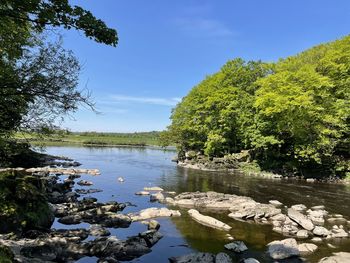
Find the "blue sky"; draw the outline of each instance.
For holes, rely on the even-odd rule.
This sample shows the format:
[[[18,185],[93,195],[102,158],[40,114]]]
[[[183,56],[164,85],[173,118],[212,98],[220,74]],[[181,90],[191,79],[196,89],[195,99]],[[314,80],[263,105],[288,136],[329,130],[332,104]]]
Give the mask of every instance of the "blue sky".
[[[216,72],[225,62],[236,57],[241,57],[247,60],[275,61],[279,58],[295,54],[305,49],[323,42],[331,41],[349,34],[350,26],[350,0],[295,0],[291,1],[271,0],[160,0],[84,0],[71,2],[89,10],[109,26],[117,29],[120,41],[116,48],[96,43],[84,37],[83,33],[75,31],[62,31],[65,47],[72,50],[82,63],[83,69],[80,78],[80,90],[86,87],[91,91],[100,115],[83,108],[73,115],[75,119],[67,119],[62,126],[74,131],[96,131],[125,132],[163,130],[170,122],[169,118],[172,107],[207,75]]]

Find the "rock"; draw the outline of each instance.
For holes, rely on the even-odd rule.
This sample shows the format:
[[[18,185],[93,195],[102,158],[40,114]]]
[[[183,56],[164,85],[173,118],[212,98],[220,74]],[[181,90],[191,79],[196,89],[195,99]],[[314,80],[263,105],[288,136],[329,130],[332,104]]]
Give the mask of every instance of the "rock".
[[[253,258],[247,258],[249,259],[245,259],[244,258],[243,263],[261,263],[259,261]]]
[[[299,248],[300,253],[302,256],[311,254],[315,251],[317,250],[318,246],[314,244],[310,243],[303,243],[298,245],[298,250]]]
[[[229,243],[224,246],[227,249],[238,253],[248,250],[248,249],[244,243],[243,241],[235,241],[230,243]]]
[[[291,206],[291,208],[297,211],[301,212],[306,210],[308,208],[304,205],[302,204],[299,204]]]
[[[313,230],[313,234],[317,236],[328,236],[330,233],[330,231],[329,231],[325,228],[321,226],[316,226]]]
[[[325,206],[323,205],[317,205],[319,206],[314,206],[310,208],[313,210],[324,210],[325,208]]]
[[[318,237],[314,237],[310,240],[313,242],[317,242],[316,243],[322,242],[322,238]]]
[[[334,238],[345,238],[349,236],[349,235],[344,229],[340,228],[336,229],[332,229],[331,237]]]
[[[231,228],[232,227],[212,217],[203,215],[204,214],[198,213],[200,212],[194,209],[190,209],[188,212],[188,213],[193,219],[199,223],[204,225],[210,227],[226,231],[229,231]]]
[[[200,253],[192,253],[190,254],[177,257],[173,257],[169,258],[169,262],[172,263],[215,263],[215,255],[214,255],[211,253],[204,253],[198,252]]]
[[[81,186],[90,186],[94,184],[90,181],[84,180],[80,180],[77,184]]]
[[[277,207],[283,205],[282,203],[277,200],[270,200],[269,203]]]
[[[298,238],[308,238],[308,231],[306,230],[299,230],[296,235]]]
[[[144,187],[144,191],[161,191],[159,192],[165,191],[161,188],[156,186],[152,187]]]
[[[148,230],[154,230],[152,229],[156,230],[159,230],[160,226],[159,222],[155,220],[150,220],[148,223]]]
[[[58,219],[58,222],[62,224],[70,225],[75,224],[80,224],[82,220],[82,217],[78,215],[69,215]]]
[[[307,177],[306,182],[311,182],[311,183],[316,181],[316,179],[312,178],[308,178]]]
[[[106,229],[99,225],[95,224],[93,225],[91,225],[89,229],[90,235],[95,236],[108,236],[110,235],[110,231]]]
[[[181,216],[181,213],[177,210],[170,210],[167,208],[160,208],[152,207],[154,208],[149,208],[142,210],[141,211],[137,213],[133,213],[129,214],[130,217],[132,221],[137,221],[144,220],[152,218],[160,217],[164,217]]]
[[[123,177],[119,177],[117,178],[118,182],[122,182],[121,183],[125,181]]]
[[[232,263],[232,258],[231,260],[230,256],[225,253],[218,253],[215,257],[215,263]]]
[[[150,192],[146,191],[138,191],[140,192],[136,192],[135,195],[150,195]]]
[[[107,258],[102,258],[98,259],[97,263],[118,263],[120,262],[116,259],[112,257],[105,257]]]
[[[94,193],[101,192],[104,190],[98,189],[75,189],[75,191],[79,194],[89,194]]]
[[[295,256],[299,256],[300,254],[296,240],[292,238],[288,238],[280,241],[274,241],[268,244],[268,252],[270,256],[271,257],[276,260],[283,259],[284,259]]]
[[[347,221],[346,219],[342,217],[337,217],[339,218],[335,217],[331,217],[327,219],[328,222],[332,224],[341,223],[346,223]]]
[[[287,214],[288,212],[288,217],[297,223],[305,229],[310,231],[314,229],[314,225],[311,220],[310,220],[305,216],[299,212],[293,209],[294,208],[289,208]]]
[[[163,202],[165,199],[164,195],[160,192],[156,192],[158,193],[151,194],[150,197],[150,201],[153,202],[157,201],[159,202]]]
[[[321,263],[341,263],[350,262],[350,253],[346,252],[337,252],[332,254],[334,255],[329,257],[323,258],[318,262]]]

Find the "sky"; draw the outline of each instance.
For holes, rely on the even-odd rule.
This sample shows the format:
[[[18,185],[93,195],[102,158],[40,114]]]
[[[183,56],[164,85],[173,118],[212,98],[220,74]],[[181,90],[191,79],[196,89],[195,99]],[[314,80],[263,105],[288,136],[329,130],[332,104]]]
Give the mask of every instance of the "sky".
[[[119,44],[115,48],[94,42],[86,38],[82,32],[61,30],[65,48],[71,49],[82,64],[82,70],[78,89],[88,89],[92,94],[98,114],[82,107],[61,125],[65,128],[74,131],[128,132],[164,130],[170,123],[171,110],[191,89],[208,75],[216,72],[229,60],[238,57],[248,60],[274,61],[295,54],[320,43],[335,40],[350,33],[350,0],[295,0],[291,1],[273,0],[151,0],[75,0],[70,2],[74,5],[78,5],[88,10],[118,32]]]

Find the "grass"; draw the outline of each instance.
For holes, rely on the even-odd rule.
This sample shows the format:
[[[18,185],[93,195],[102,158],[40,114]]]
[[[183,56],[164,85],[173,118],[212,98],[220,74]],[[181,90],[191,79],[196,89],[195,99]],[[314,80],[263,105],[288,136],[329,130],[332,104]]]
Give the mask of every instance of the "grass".
[[[132,146],[160,146],[160,142],[159,137],[160,132],[152,131],[154,132],[146,132],[124,133],[112,133],[90,132],[63,132],[55,133],[49,136],[41,137],[35,134],[16,134],[15,138],[19,140],[26,140],[35,145],[70,145],[74,144],[78,145],[95,146],[115,146],[119,145]]]

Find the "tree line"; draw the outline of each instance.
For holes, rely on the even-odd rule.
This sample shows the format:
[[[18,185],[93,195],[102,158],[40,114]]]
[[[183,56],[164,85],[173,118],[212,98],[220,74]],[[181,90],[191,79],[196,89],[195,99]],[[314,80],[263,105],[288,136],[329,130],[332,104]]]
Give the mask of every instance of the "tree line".
[[[316,46],[301,53],[273,63],[267,63],[260,61],[245,61],[239,58],[227,62],[218,72],[207,77],[190,91],[172,111],[171,124],[162,135],[163,144],[176,143],[180,158],[188,150],[198,151],[210,158],[217,157],[248,150],[252,158],[264,169],[282,169],[287,171],[327,173],[343,175],[349,174],[350,166],[350,35],[336,41]]]

